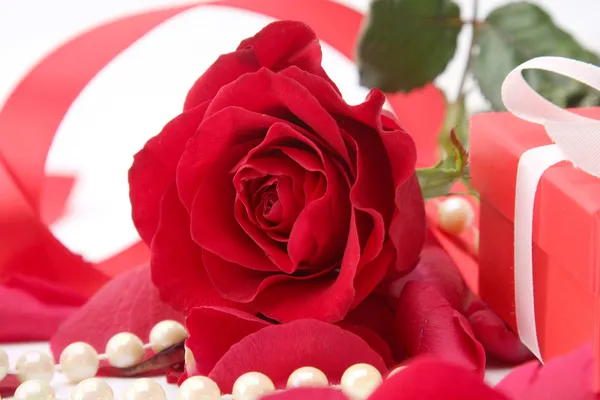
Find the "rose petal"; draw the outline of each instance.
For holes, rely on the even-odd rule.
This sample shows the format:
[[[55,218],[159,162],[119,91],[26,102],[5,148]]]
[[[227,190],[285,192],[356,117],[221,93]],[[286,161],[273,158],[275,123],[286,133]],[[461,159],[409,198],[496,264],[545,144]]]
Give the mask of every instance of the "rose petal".
[[[447,362],[431,358],[424,358],[413,361],[405,368],[387,379],[383,383],[368,399],[373,400],[389,400],[393,399],[416,400],[509,400],[507,397],[486,385],[477,374]]]
[[[394,309],[389,303],[386,297],[380,294],[373,293],[365,299],[344,318],[344,322],[370,329],[377,334],[389,344],[394,342],[396,338],[394,327],[395,316]]]
[[[167,124],[158,135],[149,140],[145,145],[134,157],[134,161],[129,171],[130,200],[132,205],[132,215],[133,221],[141,237],[149,247],[158,225],[160,205],[161,200],[166,190],[175,180],[175,171],[188,140],[193,135],[204,116],[208,103],[205,103],[178,116]]]
[[[152,278],[154,283],[159,290],[163,299],[176,309],[184,313],[188,312],[191,308],[204,305],[217,306],[233,306],[233,304],[222,298],[214,288],[203,265],[202,251],[191,239],[189,235],[189,215],[179,200],[175,187],[171,186],[166,192],[160,207],[161,213],[159,225],[152,244],[151,261]],[[176,271],[172,268],[176,266]]]
[[[376,352],[380,355],[388,367],[392,367],[396,364],[393,357],[391,350],[387,343],[376,333],[370,329],[363,326],[354,325],[343,321],[335,324],[346,330],[355,334],[361,338]]]
[[[177,168],[177,184],[179,196],[191,216],[191,233],[195,242],[205,249],[227,261],[260,271],[273,271],[277,269],[264,253],[239,225],[233,213],[236,192],[232,183],[231,170],[247,152],[257,145],[263,138],[268,128],[278,120],[263,114],[254,113],[240,108],[232,107],[206,118],[188,143]]]
[[[321,66],[322,54],[319,39],[309,26],[301,22],[295,21],[278,21],[268,25],[253,37],[246,39],[240,43],[238,50],[249,46],[253,48],[255,54],[261,66],[277,71],[292,65],[308,72],[319,76],[327,80],[335,89],[339,91],[335,85],[327,75]]]
[[[350,160],[347,148],[342,138],[337,122],[323,107],[317,100],[321,94],[317,92],[312,92],[295,80],[281,74],[277,74],[264,68],[253,74],[246,74],[222,89],[207,110],[207,117],[227,107],[239,107],[253,112],[266,114],[286,120],[295,121],[306,126],[308,130],[316,133],[311,139],[315,142],[331,149],[333,154],[337,155],[348,164]],[[240,93],[251,93],[251,96],[240,96]]]
[[[189,335],[186,345],[194,355],[195,365],[186,365],[187,376],[208,375],[217,363],[230,348],[247,336],[271,324],[252,315],[233,309],[206,307],[200,307],[192,310],[186,320],[186,325]]]
[[[0,381],[0,395],[4,398],[13,396],[15,391],[21,383],[17,376],[14,374],[8,374],[4,379]]]
[[[478,341],[482,344],[488,355],[502,361],[514,364],[520,364],[533,358],[533,354],[529,350],[496,314],[485,306],[484,307],[468,315],[468,319],[471,326]]]
[[[276,71],[291,65],[296,65],[329,80],[321,65],[321,51],[319,42],[314,32],[306,25],[300,22],[292,21],[279,21],[268,25],[253,37],[242,41],[235,52],[223,55],[203,73],[190,90],[186,99],[184,109],[188,110],[205,101],[213,98],[221,88],[246,73],[254,72],[263,67]]]
[[[533,399],[556,400],[593,400],[598,398],[598,394],[594,391],[593,380],[596,375],[593,345],[586,345],[566,355],[552,359],[545,366],[540,366],[538,362],[534,361],[517,368],[513,371],[497,385],[497,389],[505,393],[510,397],[519,400]]]
[[[398,344],[400,344],[395,353],[396,359],[426,354],[435,356],[479,373],[483,375],[485,368],[485,353],[481,344],[474,338],[473,333],[466,318],[455,310],[434,287],[421,282],[411,281],[406,284],[402,291],[397,304],[395,329],[398,336]]]
[[[413,271],[409,274],[393,283],[390,288],[390,293],[395,297],[399,296],[405,284],[410,281],[416,281],[425,283],[435,288],[450,304],[456,310],[463,311],[470,294],[468,289],[461,276],[459,271],[454,262],[439,244],[432,235],[428,235],[427,242],[421,253],[419,262]]]
[[[230,392],[234,382],[241,374],[251,371],[262,372],[271,378],[278,388],[284,387],[290,374],[296,369],[307,365],[315,367],[324,372],[332,383],[339,382],[342,374],[351,365],[361,362],[371,364],[385,374],[387,369],[383,360],[371,347],[358,336],[335,325],[315,320],[299,320],[289,323],[267,327],[247,336],[231,348],[217,363],[209,376],[218,383],[219,387],[225,392]]]
[[[83,341],[89,343],[100,353],[104,352],[107,341],[114,335],[120,332],[131,332],[146,340],[153,326],[160,321],[168,319],[183,321],[183,316],[172,309],[160,300],[158,292],[151,281],[149,268],[145,266],[129,271],[115,278],[107,284],[82,307],[78,310],[63,324],[50,340],[51,349],[56,358],[60,355],[63,349],[72,342]]]
[[[297,388],[299,389],[286,390],[262,397],[262,399],[269,400],[304,400],[308,399],[315,400],[348,400],[341,390],[334,388]]]
[[[397,187],[396,188],[395,201],[396,207],[389,231],[389,236],[396,250],[396,269],[391,269],[389,274],[396,277],[403,275],[415,266],[425,241],[426,228],[424,202],[416,174]],[[391,150],[394,147],[390,144],[386,145],[391,161],[400,154],[393,154]],[[394,171],[394,179],[397,180],[397,176],[400,172]]]
[[[346,243],[346,247],[338,275],[327,280],[321,279],[302,280],[298,278],[293,281],[284,281],[268,287],[259,294],[254,301],[255,307],[268,317],[281,322],[286,322],[306,318],[312,318],[330,322],[337,322],[343,319],[350,309],[355,295],[355,291],[353,286],[357,268],[360,258],[360,247],[355,222],[355,215],[353,211],[351,215],[350,229]]]

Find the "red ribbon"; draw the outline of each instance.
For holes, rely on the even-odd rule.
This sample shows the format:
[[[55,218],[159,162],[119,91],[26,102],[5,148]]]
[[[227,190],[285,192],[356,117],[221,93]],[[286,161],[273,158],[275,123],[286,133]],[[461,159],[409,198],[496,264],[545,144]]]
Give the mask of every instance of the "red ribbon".
[[[52,235],[42,214],[44,207],[42,189],[46,177],[44,168],[50,146],[60,124],[71,105],[94,76],[119,54],[151,30],[167,20],[192,8],[210,5],[239,8],[267,15],[277,19],[290,19],[303,21],[312,27],[320,38],[352,59],[363,15],[332,0],[225,0],[205,2],[145,12],[112,21],[80,35],[58,48],[39,62],[20,82],[8,98],[0,112],[0,281],[17,272],[44,278],[88,296],[92,294],[111,277],[148,261],[148,251],[144,244],[139,242],[108,260],[92,265],[70,251]],[[431,164],[434,159],[437,132],[442,122],[444,103],[443,96],[431,85],[408,95],[395,95],[387,97],[404,127],[413,135],[419,149],[432,149],[421,153],[420,164]]]

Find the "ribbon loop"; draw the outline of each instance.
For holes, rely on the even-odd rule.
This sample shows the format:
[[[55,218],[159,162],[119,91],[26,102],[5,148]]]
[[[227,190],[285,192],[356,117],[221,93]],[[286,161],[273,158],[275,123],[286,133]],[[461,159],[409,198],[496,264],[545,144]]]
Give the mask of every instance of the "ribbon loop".
[[[506,77],[501,90],[503,102],[510,112],[522,119],[543,125],[551,138],[565,154],[566,159],[570,161],[577,167],[592,175],[600,177],[600,121],[578,115],[555,105],[544,98],[528,85],[522,74],[522,70],[535,69],[549,71],[574,79],[600,91],[600,68],[591,64],[560,57],[539,57],[526,62],[517,67]]]

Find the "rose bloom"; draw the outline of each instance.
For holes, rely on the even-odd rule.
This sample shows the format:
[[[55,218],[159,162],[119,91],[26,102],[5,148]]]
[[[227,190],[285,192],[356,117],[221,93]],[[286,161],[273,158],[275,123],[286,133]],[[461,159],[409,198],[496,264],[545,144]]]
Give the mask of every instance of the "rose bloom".
[[[136,155],[129,176],[133,220],[143,240],[150,246],[152,277],[164,300],[185,314],[197,306],[230,307],[281,322],[309,318],[330,322],[340,321],[386,279],[405,275],[415,266],[425,238],[425,218],[423,200],[415,173],[416,152],[413,139],[382,109],[386,97],[378,90],[372,90],[363,104],[349,106],[321,66],[321,49],[315,33],[301,22],[273,22],[255,36],[242,41],[235,52],[221,56],[194,84],[187,96],[182,114],[173,119]]]

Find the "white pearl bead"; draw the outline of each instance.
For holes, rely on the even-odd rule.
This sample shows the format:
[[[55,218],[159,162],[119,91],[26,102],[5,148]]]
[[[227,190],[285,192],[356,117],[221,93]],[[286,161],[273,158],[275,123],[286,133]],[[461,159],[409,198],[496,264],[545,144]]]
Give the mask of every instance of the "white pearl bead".
[[[8,373],[9,365],[9,361],[8,356],[5,350],[1,348],[0,349],[0,381],[4,379]]]
[[[406,368],[406,366],[398,366],[390,372],[387,376],[387,378],[388,378],[396,374]]]
[[[99,367],[99,358],[95,349],[87,343],[81,342],[75,342],[66,347],[61,354],[60,359],[60,364],[61,372],[72,382],[79,382],[85,379],[91,378],[95,376]]]
[[[128,367],[138,364],[143,359],[144,353],[144,345],[140,338],[133,334],[127,332],[123,332],[115,335],[108,341],[105,352],[110,365],[121,368]]]
[[[178,398],[180,400],[221,400],[221,392],[217,384],[209,378],[204,376],[194,376],[185,380],[179,389]]]
[[[183,341],[187,338],[188,334],[184,326],[179,322],[172,320],[166,320],[158,323],[154,326],[150,333],[149,340],[152,348],[155,353],[159,352]]]
[[[264,395],[274,392],[275,388],[273,383],[270,378],[263,374],[258,372],[249,372],[240,376],[235,382],[233,386],[232,395],[234,400],[255,400]]]
[[[17,361],[16,366],[16,374],[20,381],[23,382],[30,380],[38,380],[48,382],[52,380],[54,373],[55,367],[53,359],[48,354],[38,351],[30,351],[21,355]]]
[[[293,372],[289,377],[287,383],[287,388],[312,387],[325,387],[329,385],[329,382],[327,377],[323,372],[316,368],[312,367],[302,367]]]
[[[55,396],[54,392],[50,385],[46,382],[38,380],[28,380],[20,385],[16,390],[14,396],[14,400],[54,400]]]
[[[353,400],[361,400],[365,399],[379,386],[382,381],[382,375],[376,368],[368,364],[357,364],[348,368],[344,373],[341,379],[340,386],[343,392]]]
[[[114,400],[114,394],[112,389],[104,380],[96,378],[89,378],[79,383],[71,392],[70,399],[73,400]]]
[[[166,395],[164,390],[160,384],[158,384],[155,380],[147,378],[141,378],[143,379],[138,379],[131,385],[125,389],[123,396],[123,400],[166,400]]]
[[[438,221],[440,229],[450,234],[459,234],[471,226],[474,218],[474,213],[473,208],[467,200],[461,197],[455,196],[442,201],[439,205],[438,210]]]

